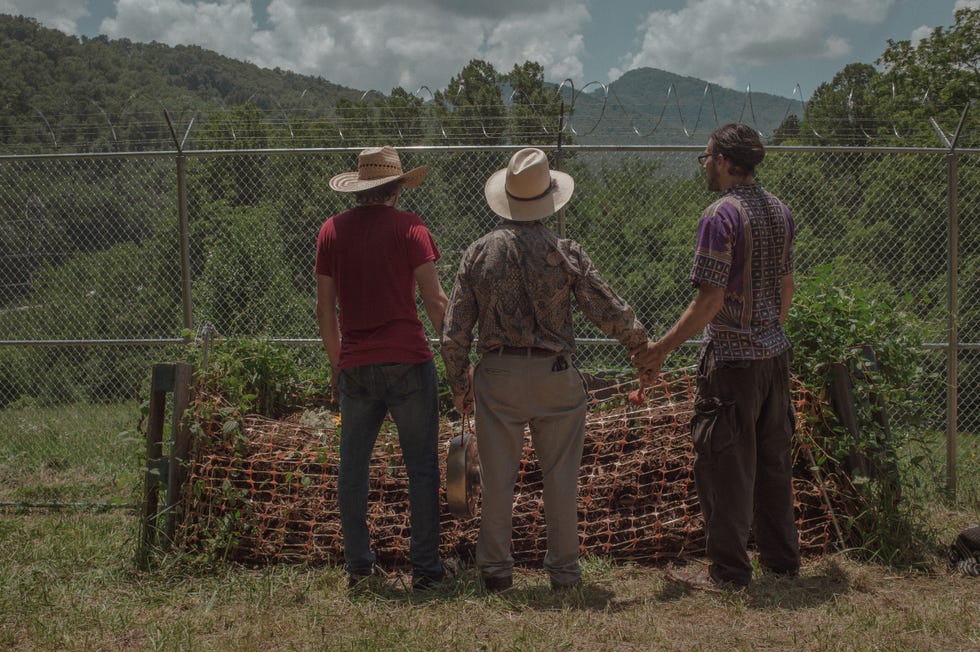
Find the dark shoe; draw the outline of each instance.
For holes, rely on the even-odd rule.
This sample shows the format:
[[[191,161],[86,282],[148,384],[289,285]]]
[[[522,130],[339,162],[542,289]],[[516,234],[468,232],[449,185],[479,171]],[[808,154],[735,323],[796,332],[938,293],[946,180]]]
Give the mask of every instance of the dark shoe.
[[[433,589],[445,579],[446,574],[444,573],[438,577],[422,575],[413,578],[412,587],[414,591],[425,591]]]
[[[684,568],[671,571],[667,573],[668,578],[696,590],[719,593],[726,591],[740,591],[746,589],[748,584],[718,580],[711,576],[710,571],[705,567],[697,567],[692,569]]]
[[[372,576],[370,573],[366,574],[354,573],[348,573],[348,588],[351,589],[355,588],[362,584]]]
[[[571,582],[565,583],[559,583],[552,579],[550,583],[552,591],[557,592],[562,592],[571,590],[581,588],[582,582],[580,578]]]
[[[763,573],[766,575],[775,576],[783,578],[799,578],[799,568],[791,569],[776,569],[763,567]]]
[[[482,576],[482,581],[484,585],[485,589],[488,593],[496,593],[504,591],[512,587],[513,583],[512,576],[508,575],[506,576]]]
[[[356,571],[354,572],[348,571],[348,589],[363,588],[374,581],[374,578],[381,579],[377,571],[377,567],[372,565],[370,568],[365,571]]]

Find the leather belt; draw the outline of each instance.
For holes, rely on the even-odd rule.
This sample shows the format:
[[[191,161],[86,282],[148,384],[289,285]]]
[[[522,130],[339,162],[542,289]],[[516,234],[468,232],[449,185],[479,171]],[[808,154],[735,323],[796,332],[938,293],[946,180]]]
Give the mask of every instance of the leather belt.
[[[554,351],[538,347],[524,347],[502,346],[492,351],[501,355],[509,355],[527,357],[552,357],[560,355],[559,352]]]

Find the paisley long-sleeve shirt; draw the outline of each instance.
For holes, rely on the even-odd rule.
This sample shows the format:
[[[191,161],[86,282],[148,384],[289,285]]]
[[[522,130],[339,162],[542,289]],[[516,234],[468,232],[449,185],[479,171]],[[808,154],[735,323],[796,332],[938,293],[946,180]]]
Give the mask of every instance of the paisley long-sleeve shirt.
[[[469,352],[473,341],[473,328],[478,324],[478,351],[482,354],[504,347],[531,347],[553,351],[557,354],[573,352],[575,345],[571,301],[573,296],[581,311],[608,336],[616,339],[631,352],[646,344],[647,333],[628,304],[602,279],[589,257],[577,242],[559,237],[540,222],[505,221],[470,245],[462,259],[450,298],[441,339],[441,350],[449,383],[456,395],[468,391]]]

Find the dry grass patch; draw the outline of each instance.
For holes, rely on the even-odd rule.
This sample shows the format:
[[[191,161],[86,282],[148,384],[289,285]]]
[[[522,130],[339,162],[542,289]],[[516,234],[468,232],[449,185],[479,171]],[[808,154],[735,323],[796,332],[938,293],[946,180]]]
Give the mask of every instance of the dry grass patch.
[[[281,565],[252,569],[231,565],[205,568],[185,559],[169,558],[151,572],[133,571],[135,517],[128,513],[17,513],[0,511],[0,646],[17,650],[271,650],[632,650],[980,650],[980,584],[978,580],[948,575],[939,563],[930,571],[905,574],[838,555],[807,559],[800,579],[760,577],[744,592],[713,594],[693,591],[667,579],[664,568],[617,565],[596,557],[585,560],[585,586],[563,594],[551,593],[543,571],[521,569],[513,590],[486,596],[472,567],[429,593],[411,593],[407,576],[395,573],[370,589],[350,596],[341,569]]]

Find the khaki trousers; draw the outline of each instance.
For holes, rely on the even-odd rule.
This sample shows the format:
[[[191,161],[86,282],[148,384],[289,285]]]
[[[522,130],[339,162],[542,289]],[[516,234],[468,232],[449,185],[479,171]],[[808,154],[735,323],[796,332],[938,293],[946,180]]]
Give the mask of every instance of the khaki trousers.
[[[571,584],[580,579],[577,495],[579,469],[583,451],[587,398],[582,377],[566,356],[534,357],[489,353],[483,357],[475,372],[474,382],[477,441],[481,465],[481,521],[476,553],[477,565],[485,577],[503,577],[511,575],[514,562],[511,547],[515,484],[523,455],[525,425],[530,431],[532,444],[543,474],[543,497],[548,547],[543,564],[555,585]]]

